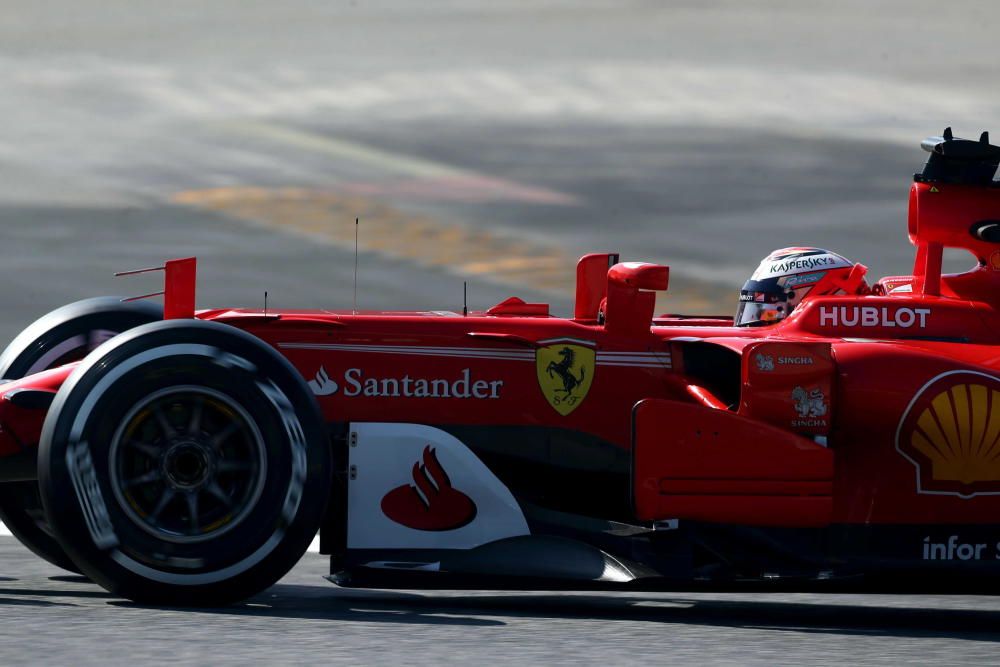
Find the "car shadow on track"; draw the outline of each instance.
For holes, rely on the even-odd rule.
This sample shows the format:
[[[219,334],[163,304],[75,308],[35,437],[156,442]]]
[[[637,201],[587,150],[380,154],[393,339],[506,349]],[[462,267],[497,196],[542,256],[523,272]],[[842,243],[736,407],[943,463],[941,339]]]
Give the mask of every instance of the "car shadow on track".
[[[113,596],[102,589],[98,588],[94,585],[93,589],[78,589],[64,590],[52,588],[40,588],[0,587],[0,595],[50,597],[73,598],[112,598]]]
[[[40,600],[26,599],[18,597],[8,597],[0,596],[0,608],[7,606],[53,607],[73,607],[78,606],[71,603],[59,602],[54,602],[46,600]]]
[[[278,584],[241,605],[223,608],[191,610],[195,613],[358,622],[418,623],[479,626],[502,626],[515,619],[581,619],[762,629],[827,634],[922,638],[974,639],[980,641],[1000,641],[1000,610],[951,609],[913,606],[905,607],[843,603],[832,604],[750,599],[725,600],[703,599],[693,596],[617,594],[609,595],[541,593],[470,594],[451,592],[445,594],[323,588],[314,586]],[[125,607],[138,605],[115,601],[111,603]]]
[[[420,595],[397,592],[363,591],[364,595],[348,597],[341,595],[338,588],[279,584],[241,604],[218,608],[191,608],[190,613],[204,613],[231,616],[244,616],[374,623],[433,624],[462,625],[485,627],[506,625],[502,620],[475,617],[450,609],[435,609],[433,605],[420,604],[425,599]],[[149,606],[125,601],[113,601],[112,605],[128,608],[154,608]]]

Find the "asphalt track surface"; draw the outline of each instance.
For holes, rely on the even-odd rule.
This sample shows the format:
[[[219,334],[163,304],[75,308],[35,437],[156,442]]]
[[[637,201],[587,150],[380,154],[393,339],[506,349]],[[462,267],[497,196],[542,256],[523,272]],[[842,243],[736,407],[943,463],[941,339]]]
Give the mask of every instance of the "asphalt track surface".
[[[980,596],[897,596],[840,594],[714,593],[567,593],[470,591],[393,591],[341,589],[323,581],[326,559],[311,553],[276,586],[240,605],[218,609],[184,610],[145,607],[111,597],[98,587],[39,561],[9,538],[0,538],[0,613],[6,630],[0,653],[3,664],[185,664],[307,663],[322,664],[482,664],[489,660],[512,664],[836,664],[867,665],[996,663],[1000,599]]]
[[[0,339],[10,339],[31,320],[66,302],[99,294],[138,294],[159,289],[154,276],[114,280],[113,271],[157,265],[166,257],[199,256],[199,305],[256,306],[268,290],[271,307],[350,307],[353,299],[353,220],[360,217],[359,307],[459,309],[465,280],[471,308],[485,308],[512,294],[551,302],[557,314],[570,309],[572,262],[585,251],[620,250],[625,258],[668,263],[672,282],[660,310],[729,313],[739,286],[766,251],[785,245],[822,245],[845,253],[881,275],[905,272],[912,253],[903,234],[908,178],[925,160],[916,143],[950,123],[961,137],[1000,127],[1000,89],[995,85],[997,10],[991,2],[677,2],[574,0],[311,2],[73,2],[0,3]],[[424,593],[345,591],[324,582],[324,559],[312,553],[276,587],[239,608],[197,612],[135,607],[58,573],[0,535],[0,662],[95,663],[306,662],[574,662],[962,664],[994,662],[1000,606],[995,598],[965,596]]]

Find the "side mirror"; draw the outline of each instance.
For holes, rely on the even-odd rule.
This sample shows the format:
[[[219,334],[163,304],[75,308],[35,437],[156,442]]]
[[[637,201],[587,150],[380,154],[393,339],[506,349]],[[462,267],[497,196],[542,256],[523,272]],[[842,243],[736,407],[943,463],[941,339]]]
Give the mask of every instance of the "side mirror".
[[[626,262],[613,265],[607,272],[607,296],[605,308],[605,325],[607,330],[622,334],[637,335],[649,332],[655,307],[655,291],[663,291],[667,289],[669,281],[669,270],[667,266],[641,262]]]
[[[607,275],[610,283],[620,286],[641,290],[664,291],[668,289],[669,279],[669,267],[645,262],[625,262],[614,265],[610,268]]]

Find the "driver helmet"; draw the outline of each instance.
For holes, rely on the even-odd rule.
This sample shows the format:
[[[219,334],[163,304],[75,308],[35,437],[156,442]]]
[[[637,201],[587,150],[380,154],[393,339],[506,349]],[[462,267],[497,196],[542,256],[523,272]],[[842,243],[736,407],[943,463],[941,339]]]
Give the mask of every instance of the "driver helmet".
[[[869,291],[864,278],[868,267],[851,262],[841,255],[824,249],[809,247],[790,247],[773,251],[762,261],[740,292],[739,305],[734,321],[735,326],[757,326],[773,324],[786,318],[802,300],[809,296],[845,294],[863,294]]]

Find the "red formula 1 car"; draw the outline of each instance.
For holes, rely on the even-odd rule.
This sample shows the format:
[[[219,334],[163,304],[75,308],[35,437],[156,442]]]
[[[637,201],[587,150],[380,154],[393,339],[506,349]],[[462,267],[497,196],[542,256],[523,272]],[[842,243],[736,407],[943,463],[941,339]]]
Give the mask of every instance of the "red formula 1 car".
[[[920,583],[953,575],[997,576],[1000,566],[1000,188],[993,180],[1000,154],[989,142],[954,139],[949,133],[923,144],[932,154],[910,190],[909,239],[917,247],[913,275],[881,279],[868,293],[808,297],[785,319],[769,326],[735,327],[729,318],[654,317],[654,291],[667,289],[668,268],[596,253],[580,259],[574,317],[552,317],[547,306],[511,298],[482,313],[195,310],[193,259],[167,262],[164,306],[98,298],[60,308],[27,328],[0,357],[0,504],[4,521],[32,550],[129,598],[183,604],[212,604],[244,598],[277,581],[300,557],[318,530],[336,582],[347,585],[644,586],[773,579],[807,581],[904,576]],[[942,249],[961,248],[975,255],[977,267],[958,275],[942,275]]]

